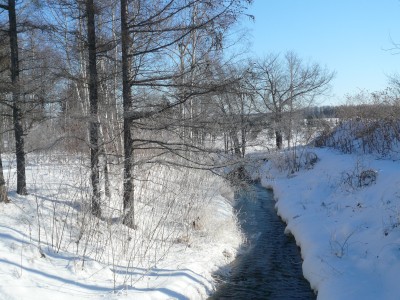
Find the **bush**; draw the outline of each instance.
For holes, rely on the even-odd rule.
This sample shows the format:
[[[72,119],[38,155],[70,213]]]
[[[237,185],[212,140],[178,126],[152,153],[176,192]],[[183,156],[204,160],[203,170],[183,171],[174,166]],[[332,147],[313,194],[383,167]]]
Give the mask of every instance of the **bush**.
[[[378,172],[372,169],[363,169],[360,162],[358,160],[355,167],[353,170],[350,170],[342,173],[341,181],[343,186],[344,185],[346,188],[350,188],[352,190],[372,185],[374,183],[376,183],[377,177]]]
[[[306,169],[312,169],[319,159],[316,153],[309,151],[305,148],[297,147],[297,151],[293,151],[293,149],[282,152],[275,156],[272,160],[276,168],[281,171],[288,171],[289,174],[293,174],[303,168]]]
[[[314,168],[312,167],[316,164],[318,160],[318,156],[313,152],[306,152],[305,157],[305,167],[309,169]]]
[[[396,154],[396,150],[400,144],[400,121],[382,119],[378,120],[364,119],[357,118],[355,119],[351,119],[345,122],[341,122],[335,129],[329,132],[323,132],[314,142],[315,146],[323,147],[324,146],[335,148],[344,153],[377,154],[382,157],[390,157]]]
[[[359,187],[368,186],[374,183],[376,183],[377,176],[377,172],[374,170],[368,169],[370,170],[365,170],[360,173],[359,176]]]

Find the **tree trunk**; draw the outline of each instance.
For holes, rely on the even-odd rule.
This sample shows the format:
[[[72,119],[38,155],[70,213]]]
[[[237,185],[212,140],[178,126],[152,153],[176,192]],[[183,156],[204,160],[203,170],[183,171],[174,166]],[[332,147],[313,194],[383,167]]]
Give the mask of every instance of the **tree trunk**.
[[[243,95],[240,95],[240,101],[241,109],[240,113],[241,127],[241,142],[242,156],[244,159],[246,148],[246,127],[245,112],[244,103],[245,99]]]
[[[282,149],[283,139],[282,131],[281,130],[277,130],[275,131],[276,141],[276,146],[278,150]]]
[[[241,144],[242,156],[244,159],[246,152],[246,129],[242,123],[241,134]]]
[[[237,157],[241,157],[242,156],[240,148],[241,148],[240,146],[239,139],[236,132],[232,131],[231,133],[231,137],[233,144],[234,152]]]
[[[19,73],[18,43],[17,36],[16,13],[15,0],[8,0],[9,26],[9,32],[11,56],[11,80],[13,88],[12,93],[13,104],[12,105],[14,130],[16,146],[15,153],[16,151],[17,173],[17,193],[21,195],[26,195],[27,193],[26,187],[25,164],[24,139],[24,133],[22,125],[22,113],[19,106],[20,98]]]
[[[110,184],[109,176],[108,163],[107,154],[105,153],[103,154],[104,160],[104,164],[103,168],[104,176],[104,186],[105,196],[109,198],[111,197]]]
[[[229,153],[229,148],[228,142],[229,138],[228,140],[228,135],[225,131],[223,134],[224,140],[224,153],[227,154]]]
[[[3,169],[1,155],[1,151],[0,153],[0,202],[8,203],[9,201],[7,194],[7,188],[5,182],[4,176],[3,173]]]
[[[282,120],[282,113],[279,109],[275,114],[275,130],[276,146],[278,150],[282,149],[283,143],[283,134],[282,125],[283,127]]]
[[[135,227],[134,202],[133,169],[133,144],[131,128],[131,120],[125,116],[132,108],[132,99],[130,81],[130,77],[131,59],[129,55],[130,43],[130,39],[128,29],[128,8],[126,0],[121,0],[121,40],[122,62],[122,88],[124,120],[123,124],[124,134],[124,170],[123,193],[123,202],[124,216],[123,223],[130,227]]]
[[[98,217],[101,217],[100,198],[99,167],[99,134],[98,111],[98,80],[96,62],[97,64],[96,51],[96,41],[95,24],[94,5],[93,0],[86,0],[86,7],[87,19],[89,63],[88,65],[89,87],[89,103],[90,109],[89,132],[90,147],[91,169],[92,198],[91,205],[91,210],[92,214]]]

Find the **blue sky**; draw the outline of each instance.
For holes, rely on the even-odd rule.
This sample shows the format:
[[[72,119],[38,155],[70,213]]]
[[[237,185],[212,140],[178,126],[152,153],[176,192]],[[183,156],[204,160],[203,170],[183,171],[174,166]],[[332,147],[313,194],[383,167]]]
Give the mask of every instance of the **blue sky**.
[[[345,94],[354,94],[360,89],[366,89],[372,92],[383,89],[387,86],[387,76],[396,72],[400,72],[400,55],[394,55],[392,40],[400,44],[400,0],[255,0],[248,12],[256,17],[255,22],[244,21],[242,25],[249,29],[252,43],[251,49],[254,56],[262,56],[271,53],[283,53],[289,50],[296,52],[301,58],[325,65],[330,69],[336,71],[336,76],[333,82],[332,97],[325,100],[323,104],[332,104],[343,103]]]

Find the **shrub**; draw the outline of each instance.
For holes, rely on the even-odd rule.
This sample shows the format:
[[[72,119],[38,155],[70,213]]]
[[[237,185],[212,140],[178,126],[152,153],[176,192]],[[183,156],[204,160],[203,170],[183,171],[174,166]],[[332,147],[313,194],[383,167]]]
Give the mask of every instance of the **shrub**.
[[[368,169],[370,170],[365,170],[360,172],[359,176],[358,181],[359,179],[359,187],[368,186],[374,183],[376,183],[377,176],[377,172],[374,170]]]

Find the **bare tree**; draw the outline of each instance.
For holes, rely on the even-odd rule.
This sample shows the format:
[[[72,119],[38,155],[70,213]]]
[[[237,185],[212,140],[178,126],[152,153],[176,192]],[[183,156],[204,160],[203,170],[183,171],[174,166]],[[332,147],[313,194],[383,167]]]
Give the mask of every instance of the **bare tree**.
[[[190,149],[199,152],[194,136],[198,134],[195,115],[205,111],[204,106],[200,104],[204,96],[213,93],[224,85],[224,82],[215,82],[210,71],[217,53],[222,50],[224,33],[242,12],[243,4],[252,1],[232,0],[221,2],[213,2],[200,0],[190,1],[175,0],[167,1],[147,1],[137,0],[133,1],[121,0],[121,28],[124,118],[124,209],[127,216],[133,216],[134,202],[132,182],[134,158],[133,151],[151,150],[154,154],[149,160],[158,159],[165,154],[172,155],[188,162],[193,162],[193,158],[189,157]],[[171,139],[159,138],[167,131]],[[147,137],[142,136],[145,130]],[[176,114],[177,108],[181,112]]]
[[[10,44],[10,57],[11,63],[10,63],[12,91],[12,114],[13,118],[16,149],[15,147],[17,166],[17,193],[23,195],[27,194],[26,184],[25,167],[24,133],[22,122],[22,112],[20,106],[20,71],[18,53],[18,45],[16,8],[16,4],[15,0],[8,0],[8,4],[1,4],[0,8],[7,10],[9,19],[9,29],[8,29]]]
[[[329,84],[335,74],[317,64],[304,63],[297,55],[292,52],[287,52],[283,58],[279,55],[271,55],[254,63],[254,77],[253,84],[254,90],[257,94],[257,106],[259,111],[271,113],[274,124],[274,128],[277,148],[281,150],[283,143],[283,136],[285,121],[292,122],[291,118],[291,114],[296,110],[312,103],[316,97],[324,94],[329,88]],[[290,123],[287,131],[291,131]]]
[[[8,51],[6,51],[7,43],[5,40],[5,37],[1,36],[0,41],[4,43],[3,46],[0,46],[0,102],[5,102],[5,98],[8,92],[7,82],[8,80],[2,77],[6,77],[3,71],[8,69],[10,62],[8,56]],[[0,202],[5,202],[5,203],[9,202],[7,195],[7,189],[6,184],[4,178],[2,162],[1,153],[3,151],[0,151]],[[3,121],[2,119],[0,127],[1,128],[0,137],[3,136]],[[3,142],[2,138],[0,138],[0,149],[4,148],[3,147]],[[1,111],[1,115],[3,115],[3,111]]]
[[[134,226],[134,201],[133,177],[133,145],[131,127],[131,119],[125,117],[123,122],[124,138],[124,170],[123,193],[123,206],[125,214],[124,223],[129,226]],[[128,25],[128,0],[121,0],[121,40],[122,62],[122,87],[123,107],[124,113],[128,113],[132,110],[131,79],[131,68],[132,61],[130,55],[132,42],[130,37]]]
[[[225,152],[227,153],[231,149],[237,157],[244,157],[246,152],[246,147],[248,142],[248,138],[252,125],[251,117],[254,112],[254,93],[248,83],[251,78],[248,66],[243,66],[239,68],[231,67],[225,68],[224,75],[229,78],[231,83],[227,86],[225,90],[215,96],[216,100],[213,104],[216,108],[217,113],[215,117],[218,121],[219,127],[222,129],[224,137]],[[229,146],[231,143],[232,147]]]
[[[100,153],[99,146],[99,134],[98,111],[98,86],[97,63],[96,40],[95,9],[93,0],[86,0],[87,27],[88,45],[88,77],[90,113],[89,116],[89,137],[90,147],[91,175],[92,193],[91,210],[94,215],[99,217],[101,216],[100,199],[101,199],[100,192],[99,158]]]

